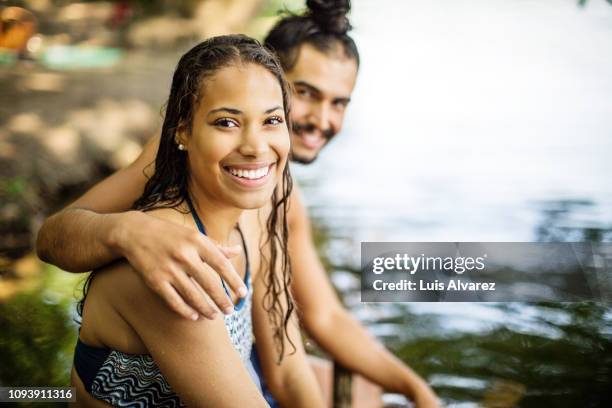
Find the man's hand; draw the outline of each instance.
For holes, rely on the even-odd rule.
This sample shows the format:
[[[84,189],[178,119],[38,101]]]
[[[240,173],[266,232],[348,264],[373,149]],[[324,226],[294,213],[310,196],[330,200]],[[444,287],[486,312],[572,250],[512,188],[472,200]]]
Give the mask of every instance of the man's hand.
[[[429,389],[428,391],[416,394],[414,402],[415,402],[416,408],[441,408],[442,406],[439,401],[435,394]]]
[[[414,381],[409,392],[406,393],[408,397],[414,401],[416,408],[441,408],[442,406],[438,398],[431,387],[427,383],[423,381],[419,378],[418,380]]]
[[[151,289],[161,297],[173,311],[189,319],[197,320],[200,315],[210,319],[214,318],[219,310],[227,314],[235,310],[232,302],[219,282],[221,276],[231,290],[242,297],[246,296],[247,289],[229,259],[242,251],[241,247],[220,247],[201,233],[165,220],[159,219],[138,211],[131,211],[123,214],[124,220],[116,230],[113,241],[117,251],[123,255]]]

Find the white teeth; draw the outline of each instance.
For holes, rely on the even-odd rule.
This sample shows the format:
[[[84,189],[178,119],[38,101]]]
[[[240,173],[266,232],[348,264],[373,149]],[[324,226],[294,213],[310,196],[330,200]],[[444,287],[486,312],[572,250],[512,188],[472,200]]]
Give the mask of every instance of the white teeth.
[[[231,174],[238,177],[254,180],[252,179],[259,179],[267,175],[269,171],[269,166],[268,166],[252,170],[238,169],[229,167],[228,169]]]

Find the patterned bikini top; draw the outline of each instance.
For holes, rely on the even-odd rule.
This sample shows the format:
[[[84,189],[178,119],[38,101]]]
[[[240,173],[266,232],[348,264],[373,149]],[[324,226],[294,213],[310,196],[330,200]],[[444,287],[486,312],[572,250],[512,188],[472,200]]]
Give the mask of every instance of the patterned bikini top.
[[[180,407],[184,406],[164,377],[152,357],[148,354],[135,355],[109,349],[89,346],[78,339],[75,351],[74,366],[87,391],[95,398],[117,407]],[[224,316],[226,328],[233,344],[256,384],[260,384],[252,365],[250,358],[253,341],[252,318],[251,312],[253,292],[247,250],[242,233],[239,229],[247,261],[246,266],[245,281],[248,291],[247,296],[238,301],[233,314]],[[204,228],[190,200],[186,199],[199,231],[205,235]],[[223,286],[229,297],[229,292],[223,280]]]

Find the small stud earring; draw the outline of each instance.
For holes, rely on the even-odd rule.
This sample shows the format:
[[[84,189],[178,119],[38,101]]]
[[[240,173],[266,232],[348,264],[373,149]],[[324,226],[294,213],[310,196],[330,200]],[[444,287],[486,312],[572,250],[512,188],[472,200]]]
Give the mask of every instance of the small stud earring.
[[[187,150],[186,149],[185,145],[184,145],[181,143],[179,143],[178,146],[178,150],[183,151]]]

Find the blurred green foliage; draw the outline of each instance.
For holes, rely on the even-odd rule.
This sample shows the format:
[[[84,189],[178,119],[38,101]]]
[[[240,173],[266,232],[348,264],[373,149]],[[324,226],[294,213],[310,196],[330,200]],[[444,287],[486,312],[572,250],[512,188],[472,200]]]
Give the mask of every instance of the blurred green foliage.
[[[76,283],[83,280],[83,276],[69,274],[50,266],[44,266],[36,278],[39,282],[33,290],[17,293],[8,300],[0,303],[0,385],[7,386],[70,386],[70,370],[77,332],[72,313],[75,296],[78,292]],[[36,407],[66,406],[59,403],[35,403]],[[20,406],[30,406],[32,403],[24,403]]]
[[[1,194],[9,196],[15,196],[21,193],[25,190],[26,186],[26,180],[22,177],[16,177],[10,178],[0,177],[0,190]]]

